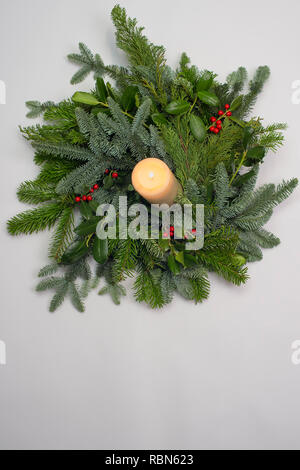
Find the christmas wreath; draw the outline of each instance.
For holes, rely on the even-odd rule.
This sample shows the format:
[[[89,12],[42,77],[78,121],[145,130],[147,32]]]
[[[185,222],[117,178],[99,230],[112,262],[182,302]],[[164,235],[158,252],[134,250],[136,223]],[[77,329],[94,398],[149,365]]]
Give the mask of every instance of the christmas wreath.
[[[276,152],[283,143],[285,124],[279,123],[264,126],[260,118],[248,116],[270,73],[268,66],[259,66],[246,88],[247,74],[244,66],[229,74],[225,83],[220,83],[213,72],[191,65],[188,56],[183,52],[177,70],[172,70],[166,63],[164,48],[148,41],[135,19],[128,18],[124,9],[117,5],[112,10],[112,20],[116,29],[116,44],[127,55],[128,67],[114,65],[106,66],[98,54],[93,54],[85,44],[79,43],[79,53],[70,54],[68,58],[80,67],[70,82],[76,85],[93,72],[96,86],[92,91],[76,91],[72,98],[58,103],[30,101],[26,103],[29,109],[28,118],[43,117],[43,123],[20,129],[35,151],[34,162],[41,169],[36,180],[23,182],[16,193],[20,201],[38,206],[12,217],[8,222],[8,230],[11,235],[27,234],[54,228],[49,250],[50,264],[40,270],[37,291],[54,290],[49,311],[55,311],[68,295],[77,310],[84,311],[84,297],[105,278],[99,294],[109,293],[117,305],[125,292],[122,282],[126,277],[135,275],[134,294],[137,302],[145,302],[153,308],[159,308],[170,302],[176,291],[185,298],[200,302],[208,297],[210,288],[208,273],[212,271],[238,286],[247,281],[247,263],[262,260],[262,248],[272,248],[281,243],[277,237],[263,228],[272,215],[274,208],[291,194],[298,182],[295,178],[277,185],[267,183],[255,190],[259,169],[269,151]],[[195,232],[195,227],[190,235],[174,236],[174,225],[162,228],[158,238],[138,239],[121,237],[101,239],[96,235],[97,227],[102,218],[96,209],[103,204],[114,205],[118,219],[119,198],[126,196],[130,203],[151,204],[133,182],[132,172],[140,162],[150,158],[158,160],[171,170],[179,188],[174,201],[178,204],[204,205],[204,246],[197,250],[187,250],[186,245]],[[107,76],[113,84],[102,78]]]

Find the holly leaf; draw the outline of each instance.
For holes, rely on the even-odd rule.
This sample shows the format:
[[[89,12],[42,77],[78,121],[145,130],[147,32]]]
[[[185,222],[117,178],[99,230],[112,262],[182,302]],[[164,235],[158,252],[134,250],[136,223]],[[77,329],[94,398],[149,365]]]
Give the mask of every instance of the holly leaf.
[[[168,114],[175,115],[177,115],[185,113],[190,107],[190,105],[187,101],[181,100],[171,101],[166,107],[165,110]]]
[[[193,114],[190,117],[190,121],[189,123],[191,132],[195,139],[199,141],[200,142],[204,141],[205,138],[207,133],[206,128],[201,118]]]
[[[200,100],[201,101],[206,104],[210,106],[219,106],[220,104],[219,98],[214,94],[210,92],[206,91],[202,90],[204,91],[198,91],[197,95]]]

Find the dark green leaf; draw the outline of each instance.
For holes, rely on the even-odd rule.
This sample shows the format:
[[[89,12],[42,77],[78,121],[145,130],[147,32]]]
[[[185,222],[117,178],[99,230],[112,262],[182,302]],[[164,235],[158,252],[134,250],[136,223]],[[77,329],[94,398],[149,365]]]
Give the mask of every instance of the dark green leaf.
[[[114,181],[110,173],[109,175],[104,178],[103,183],[103,188],[107,190],[108,189],[110,189],[113,185]]]
[[[107,90],[110,97],[112,97],[114,101],[118,101],[113,89],[110,83],[108,82],[107,81],[106,86]]]
[[[182,100],[176,100],[178,101],[173,101],[168,104],[165,109],[165,110],[168,114],[177,115],[184,113],[190,108],[190,104],[186,101]]]
[[[240,126],[240,127],[244,128],[246,125],[247,124],[243,121],[233,116],[230,116],[229,119]]]
[[[233,111],[239,108],[241,105],[243,101],[243,96],[241,95],[237,97],[232,101],[232,102],[230,106],[230,110]]]
[[[180,266],[175,259],[175,258],[171,253],[168,258],[168,266],[170,270],[173,274],[177,274],[179,273],[181,269]]]
[[[108,94],[106,86],[104,81],[103,78],[99,77],[98,77],[96,81],[96,94],[100,101],[106,103],[106,101]]]
[[[213,76],[211,72],[205,71],[197,82],[196,85],[196,91],[204,91],[208,90],[211,86],[213,82]]]
[[[128,86],[124,91],[121,98],[121,105],[124,111],[130,111],[135,105],[135,97],[138,92],[138,88],[135,86]]]
[[[100,264],[104,264],[107,261],[108,257],[108,241],[109,240],[105,239],[104,240],[100,239],[96,236],[94,241],[93,248],[93,256],[96,261]]]
[[[242,174],[244,175],[239,175],[239,176],[235,178],[233,185],[237,187],[242,187],[249,179],[253,177],[255,173],[255,169],[252,169],[246,173]]]
[[[96,232],[97,225],[101,217],[93,216],[87,220],[83,221],[80,225],[76,227],[75,231],[78,235],[83,236],[89,235]]]
[[[248,148],[249,145],[252,137],[254,133],[254,129],[252,127],[248,126],[247,125],[244,129],[243,144],[243,146],[245,149]]]
[[[184,264],[186,267],[190,267],[194,265],[198,264],[198,262],[196,258],[192,255],[188,253],[184,253]]]
[[[159,126],[160,125],[166,125],[168,122],[164,114],[160,113],[153,113],[151,117],[154,123]]]
[[[198,91],[197,95],[202,102],[210,106],[219,106],[220,102],[219,103],[219,98],[214,94],[207,91]]]
[[[64,264],[71,264],[77,261],[87,253],[89,249],[87,245],[86,244],[85,240],[78,242],[72,244],[66,251],[63,255],[61,259],[61,263]]]
[[[193,114],[190,117],[190,128],[191,132],[195,139],[201,142],[205,139],[207,131],[205,126],[201,118]]]
[[[262,146],[257,146],[248,150],[245,164],[246,166],[250,166],[260,161],[264,158],[265,154],[265,148]]]
[[[81,214],[85,219],[89,219],[93,214],[92,207],[91,209],[90,203],[89,203],[82,201],[80,204],[80,210]]]
[[[181,251],[177,253],[176,253],[175,257],[176,261],[183,265],[183,266],[185,265],[184,262],[184,253],[185,252]]]

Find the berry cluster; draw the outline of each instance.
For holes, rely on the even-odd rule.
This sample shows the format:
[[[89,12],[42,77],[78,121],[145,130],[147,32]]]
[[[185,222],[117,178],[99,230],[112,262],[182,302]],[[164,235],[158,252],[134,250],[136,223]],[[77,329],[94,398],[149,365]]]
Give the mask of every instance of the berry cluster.
[[[171,239],[175,238],[174,237],[174,232],[175,230],[173,225],[171,225],[169,230],[169,234],[168,232],[164,232],[163,234],[163,238],[168,238],[170,236]],[[196,229],[192,229],[192,233],[195,237],[196,233]],[[188,238],[186,234],[184,237],[186,239]]]
[[[232,114],[230,110],[230,106],[229,104],[225,104],[225,110],[227,111],[219,110],[218,113],[219,119],[213,116],[210,119],[212,126],[210,126],[209,130],[214,133],[217,134],[219,133],[222,128],[222,121],[221,121],[225,116],[230,117]]]
[[[169,230],[169,234],[168,232],[164,232],[163,234],[163,238],[168,238],[170,235],[170,238],[174,238],[174,227],[175,226],[171,225]]]
[[[99,185],[98,184],[94,184],[92,188],[90,189],[88,194],[86,195],[80,196],[76,196],[75,198],[75,202],[87,201],[89,202],[93,200],[92,194],[94,191],[99,189]],[[111,175],[113,179],[117,179],[119,175],[118,174],[117,172],[113,172]],[[109,175],[110,171],[109,169],[106,169],[104,173],[106,174],[104,175]]]
[[[77,196],[75,199],[75,202],[87,201],[89,202],[93,200],[93,199],[92,195],[91,195],[94,191],[99,189],[99,185],[97,184],[95,184],[90,190],[88,194],[86,195],[81,196]]]

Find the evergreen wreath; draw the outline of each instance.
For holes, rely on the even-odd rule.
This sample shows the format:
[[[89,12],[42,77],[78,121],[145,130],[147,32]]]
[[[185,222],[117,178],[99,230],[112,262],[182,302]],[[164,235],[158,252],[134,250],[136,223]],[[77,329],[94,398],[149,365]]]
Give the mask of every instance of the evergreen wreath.
[[[259,169],[269,151],[276,152],[283,143],[286,124],[280,123],[264,126],[260,118],[248,116],[270,73],[268,66],[259,66],[246,88],[247,72],[243,66],[230,74],[225,83],[220,83],[213,72],[191,65],[188,56],[183,52],[177,69],[173,70],[166,64],[165,49],[148,41],[135,19],[128,18],[124,9],[118,5],[113,8],[111,16],[116,30],[116,44],[127,55],[129,67],[106,66],[98,54],[93,54],[85,44],[79,43],[79,52],[67,57],[80,68],[70,81],[76,85],[93,72],[96,86],[91,92],[77,91],[72,98],[58,103],[32,101],[26,102],[30,118],[43,117],[44,124],[21,128],[21,132],[35,150],[34,162],[41,169],[36,180],[23,182],[16,193],[20,201],[38,206],[19,214],[8,221],[8,230],[11,235],[29,234],[54,227],[49,250],[51,263],[40,270],[37,291],[54,290],[49,311],[55,311],[68,295],[77,311],[84,311],[84,301],[90,290],[98,286],[100,278],[104,278],[105,286],[100,289],[99,294],[109,293],[117,305],[125,292],[121,283],[126,277],[135,275],[134,292],[137,302],[147,302],[152,308],[159,308],[171,302],[175,290],[186,299],[201,302],[208,297],[210,288],[208,273],[212,271],[236,285],[244,284],[248,278],[246,263],[262,260],[262,248],[273,248],[281,242],[277,237],[263,228],[272,215],[273,209],[290,195],[298,183],[296,177],[279,185],[267,184],[255,189]],[[195,252],[185,250],[186,239],[177,240],[170,238],[139,240],[130,239],[99,240],[95,233],[100,217],[95,215],[98,204],[111,203],[117,207],[119,196],[127,196],[130,203],[145,202],[131,185],[131,173],[138,161],[150,157],[155,157],[167,162],[184,189],[177,199],[179,203],[201,204],[205,205],[205,239],[203,248]],[[113,84],[103,80],[104,76],[112,80]]]

